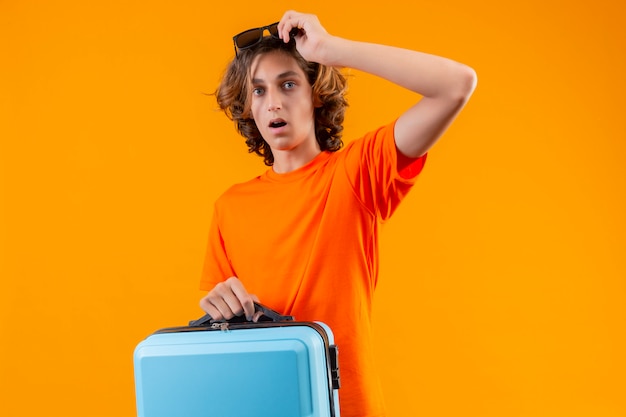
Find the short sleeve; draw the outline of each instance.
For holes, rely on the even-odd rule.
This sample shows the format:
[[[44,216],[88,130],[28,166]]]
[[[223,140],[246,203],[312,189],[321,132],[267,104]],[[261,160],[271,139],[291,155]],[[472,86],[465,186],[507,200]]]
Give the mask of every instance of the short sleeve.
[[[402,156],[396,148],[394,134],[395,121],[371,132],[347,145],[343,152],[345,160],[345,171],[347,175],[355,193],[365,207],[382,220],[386,220],[393,214],[400,203],[413,186],[418,175],[422,171],[426,158],[426,154],[419,158],[413,159]],[[399,170],[399,156],[403,157],[401,171]]]
[[[219,219],[218,210],[214,210],[214,212],[209,232],[208,241],[202,275],[200,285],[200,289],[209,291],[217,284],[232,276],[236,276],[235,272],[231,265],[228,258],[219,225]]]

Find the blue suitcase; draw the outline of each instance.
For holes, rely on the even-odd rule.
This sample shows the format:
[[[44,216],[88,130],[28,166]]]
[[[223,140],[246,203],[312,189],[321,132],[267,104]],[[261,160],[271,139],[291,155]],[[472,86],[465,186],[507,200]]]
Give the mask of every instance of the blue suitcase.
[[[138,417],[320,417],[339,417],[339,374],[337,352],[331,329],[322,322],[296,322],[289,316],[283,316],[256,303],[257,310],[264,313],[258,323],[237,320],[216,323],[207,315],[184,326],[162,329],[152,334],[136,346],[134,353],[134,367],[136,398]]]

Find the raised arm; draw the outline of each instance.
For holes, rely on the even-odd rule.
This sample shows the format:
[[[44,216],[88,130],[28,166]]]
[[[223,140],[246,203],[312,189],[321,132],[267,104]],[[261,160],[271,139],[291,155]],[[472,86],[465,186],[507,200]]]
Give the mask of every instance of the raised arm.
[[[349,40],[328,34],[314,15],[288,11],[282,17],[279,26],[282,39],[288,39],[289,30],[299,27],[300,33],[296,38],[297,49],[305,59],[325,65],[354,68],[380,77],[412,91],[422,96],[416,104],[400,115],[395,126],[395,139],[398,150],[408,157],[419,157],[430,149],[452,122],[470,97],[476,85],[476,73],[472,68],[449,59],[421,52],[383,45]]]

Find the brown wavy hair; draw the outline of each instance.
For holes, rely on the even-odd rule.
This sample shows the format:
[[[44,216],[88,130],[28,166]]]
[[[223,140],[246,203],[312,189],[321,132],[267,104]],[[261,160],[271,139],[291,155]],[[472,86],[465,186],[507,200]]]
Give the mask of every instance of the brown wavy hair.
[[[337,68],[306,61],[297,51],[293,40],[286,44],[281,40],[267,35],[257,44],[253,47],[238,51],[238,56],[231,61],[215,93],[218,105],[235,124],[237,130],[245,139],[250,153],[255,153],[264,158],[264,163],[268,166],[273,165],[274,157],[269,146],[262,136],[251,116],[250,104],[251,88],[251,65],[255,57],[261,54],[277,51],[287,54],[295,59],[300,68],[304,71],[312,88],[314,100],[316,104],[314,113],[316,138],[321,150],[335,152],[343,146],[342,137],[344,116],[348,104],[345,98],[345,94],[347,87],[346,79]]]

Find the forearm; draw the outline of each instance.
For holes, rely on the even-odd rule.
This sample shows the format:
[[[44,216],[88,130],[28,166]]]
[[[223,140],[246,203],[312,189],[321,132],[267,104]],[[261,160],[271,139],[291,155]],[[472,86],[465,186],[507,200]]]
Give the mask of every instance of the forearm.
[[[383,45],[349,40],[333,36],[332,42],[328,42],[325,54],[325,64],[342,67],[349,67],[381,77],[393,83],[408,89],[425,97],[436,98],[462,99],[469,96],[473,90],[475,83],[475,72],[467,66],[449,59],[421,52]]]

